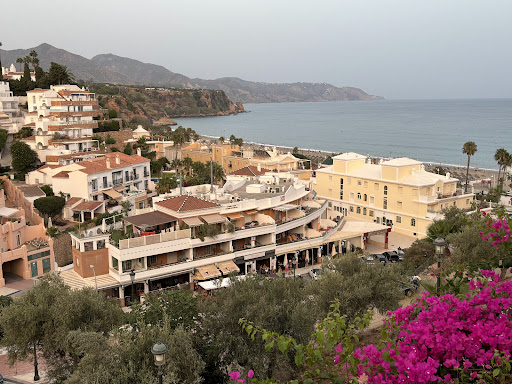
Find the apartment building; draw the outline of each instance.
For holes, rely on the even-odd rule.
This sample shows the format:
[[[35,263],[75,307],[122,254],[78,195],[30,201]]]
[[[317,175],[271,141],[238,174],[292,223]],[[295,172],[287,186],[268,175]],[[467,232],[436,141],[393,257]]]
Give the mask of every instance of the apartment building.
[[[346,153],[333,157],[333,164],[317,170],[315,189],[319,197],[327,199],[331,202],[332,209],[342,216],[354,217],[392,226],[393,230],[421,238],[425,236],[427,228],[435,219],[442,217],[442,209],[452,206],[469,210],[474,199],[474,193],[465,193],[457,187],[458,180],[451,177],[449,173],[445,176],[427,172],[420,162],[406,158],[400,158],[384,161],[379,164],[371,164],[364,155],[353,153]]]
[[[23,119],[22,114],[19,108],[19,97],[14,96],[10,90],[9,83],[0,81],[0,129],[4,129],[8,131],[8,133],[13,134],[18,132],[23,123]]]
[[[47,164],[34,171],[28,173],[26,183],[31,184],[50,184],[56,194],[63,193],[68,199],[72,197],[81,198],[87,201],[102,201],[110,199],[121,201],[128,195],[139,194],[146,196],[146,192],[149,188],[150,174],[150,160],[137,155],[131,156],[117,152],[108,153],[103,156],[63,165]]]
[[[45,162],[48,155],[58,155],[98,150],[99,146],[98,142],[92,139],[93,129],[98,127],[96,119],[100,112],[94,93],[89,92],[75,85],[55,85],[48,89],[37,89],[27,92],[28,112],[25,116],[25,125],[33,128],[34,135],[23,140],[37,151],[41,161]]]
[[[54,269],[54,258],[52,240],[45,235],[46,230],[42,223],[29,225],[26,221],[24,210],[6,207],[4,191],[3,188],[0,192],[0,287],[3,286],[11,280],[19,279],[20,277],[25,279],[36,278]]]
[[[256,180],[230,180],[221,188],[217,187],[210,194],[210,186],[196,186],[173,191],[170,195],[154,198],[153,210],[137,215],[124,218],[123,231],[127,238],[114,242],[108,232],[88,234],[72,234],[74,270],[60,274],[71,287],[91,286],[95,284],[109,296],[118,297],[123,305],[126,297],[159,290],[179,286],[192,285],[222,277],[234,272],[242,274],[283,269],[295,259],[297,268],[320,264],[323,256],[343,252],[353,247],[365,247],[365,237],[371,236],[373,231],[384,239],[387,227],[371,223],[378,228],[357,232],[348,223],[331,221],[327,217],[328,201],[316,198],[310,184],[289,173],[269,173]],[[92,272],[90,265],[95,267],[96,283]]]

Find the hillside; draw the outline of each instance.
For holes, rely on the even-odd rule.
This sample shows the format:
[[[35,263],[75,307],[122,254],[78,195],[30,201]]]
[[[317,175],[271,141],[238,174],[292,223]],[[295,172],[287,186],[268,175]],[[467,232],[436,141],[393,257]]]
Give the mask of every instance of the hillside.
[[[242,103],[234,104],[222,90],[190,90],[186,89],[166,90],[146,89],[142,87],[136,87],[91,85],[91,91],[95,92],[100,105],[111,110],[116,110],[118,116],[127,122],[135,124],[155,124],[159,119],[168,118],[202,116],[223,116],[245,112]]]
[[[76,79],[101,83],[107,83],[129,85],[140,85],[166,87],[189,88],[220,89],[232,100],[247,103],[285,102],[372,100],[376,98],[360,89],[351,87],[338,87],[325,83],[273,83],[253,82],[233,77],[228,77],[211,80],[192,78],[173,72],[161,66],[111,54],[101,54],[89,59],[52,46],[45,43],[33,48],[7,51],[0,49],[0,55],[5,66],[15,62],[17,58],[25,56],[33,49],[38,53],[42,67],[48,69],[52,60],[66,66],[74,74]]]

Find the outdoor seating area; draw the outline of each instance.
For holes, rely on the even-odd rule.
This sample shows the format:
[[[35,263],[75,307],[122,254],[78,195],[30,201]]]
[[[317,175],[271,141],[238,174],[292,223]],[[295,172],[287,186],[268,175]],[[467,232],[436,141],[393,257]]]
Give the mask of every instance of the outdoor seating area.
[[[39,249],[43,247],[47,247],[48,245],[48,241],[44,239],[39,237],[31,240],[26,243],[28,249],[29,247],[29,250],[32,246],[32,249]]]

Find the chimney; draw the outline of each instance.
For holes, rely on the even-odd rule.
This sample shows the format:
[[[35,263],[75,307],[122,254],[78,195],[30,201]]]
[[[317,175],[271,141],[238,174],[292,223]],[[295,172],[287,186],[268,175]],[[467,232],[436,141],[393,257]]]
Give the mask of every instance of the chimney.
[[[259,162],[257,165],[257,171],[260,172],[261,172],[261,165]]]
[[[118,164],[119,166],[120,162],[120,158],[119,154],[116,154],[116,164]]]
[[[108,156],[106,159],[106,166],[109,170],[111,167],[110,163],[110,159]]]
[[[137,149],[137,156],[141,156],[141,151],[140,147],[138,148]]]

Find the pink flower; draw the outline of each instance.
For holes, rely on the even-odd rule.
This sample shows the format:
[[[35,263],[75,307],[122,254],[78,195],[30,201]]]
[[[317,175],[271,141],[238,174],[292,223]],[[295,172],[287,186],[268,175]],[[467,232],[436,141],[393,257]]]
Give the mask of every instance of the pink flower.
[[[241,374],[240,372],[236,371],[232,372],[231,373],[230,371],[229,376],[232,380],[236,380],[240,378]]]
[[[336,355],[334,359],[334,365],[338,365],[340,362],[340,356],[338,355]]]
[[[254,372],[251,368],[251,370],[249,370],[248,375],[249,378],[253,378],[254,374]]]
[[[342,354],[343,353],[343,349],[341,345],[342,344],[339,344],[334,347],[335,351],[339,354]]]

